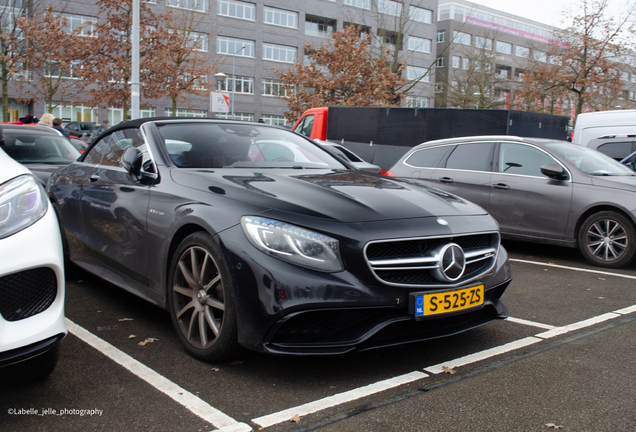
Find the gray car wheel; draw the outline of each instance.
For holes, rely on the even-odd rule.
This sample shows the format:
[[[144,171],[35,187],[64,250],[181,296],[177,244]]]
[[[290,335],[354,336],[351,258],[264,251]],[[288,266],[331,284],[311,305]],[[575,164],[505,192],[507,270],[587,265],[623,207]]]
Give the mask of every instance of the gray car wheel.
[[[220,248],[208,234],[200,232],[191,235],[182,241],[174,256],[170,273],[169,296],[170,312],[173,324],[183,344],[193,356],[206,361],[216,361],[229,357],[238,350],[237,331],[233,284],[229,270]]]
[[[597,266],[609,268],[617,268],[625,265],[632,261],[636,248],[636,238],[634,226],[631,221],[619,213],[612,211],[603,211],[594,214],[587,218],[583,224],[579,233],[579,247],[582,253],[589,262]]]

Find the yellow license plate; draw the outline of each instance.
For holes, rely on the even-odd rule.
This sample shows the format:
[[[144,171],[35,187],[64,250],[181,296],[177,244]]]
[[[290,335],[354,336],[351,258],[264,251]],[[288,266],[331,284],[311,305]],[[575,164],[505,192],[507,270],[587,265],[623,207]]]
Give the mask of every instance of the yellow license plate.
[[[420,317],[453,312],[478,306],[484,304],[484,285],[478,285],[472,287],[451,291],[426,294],[419,294],[415,296],[415,316]]]

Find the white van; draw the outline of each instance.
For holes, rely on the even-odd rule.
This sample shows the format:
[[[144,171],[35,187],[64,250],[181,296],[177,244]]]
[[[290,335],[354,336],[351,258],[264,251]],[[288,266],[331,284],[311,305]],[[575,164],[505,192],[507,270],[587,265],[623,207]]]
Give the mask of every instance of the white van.
[[[594,139],[622,136],[622,137],[633,136],[636,134],[636,110],[611,110],[579,114],[576,120],[572,142],[584,146],[589,146],[590,141]]]

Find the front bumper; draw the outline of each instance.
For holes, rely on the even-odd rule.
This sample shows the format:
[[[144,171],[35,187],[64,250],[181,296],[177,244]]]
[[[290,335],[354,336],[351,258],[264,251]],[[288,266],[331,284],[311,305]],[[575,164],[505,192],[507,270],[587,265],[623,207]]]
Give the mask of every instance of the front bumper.
[[[418,287],[391,286],[378,280],[364,260],[355,262],[346,252],[348,245],[341,245],[347,270],[336,273],[323,273],[300,268],[264,254],[253,248],[241,232],[224,233],[220,237],[220,242],[225,249],[234,278],[237,309],[237,319],[240,344],[251,349],[278,354],[312,355],[339,354],[357,350],[364,350],[448,336],[480,326],[494,320],[508,318],[508,312],[500,298],[511,281],[510,267],[507,252],[500,246],[494,265],[488,272],[464,284],[443,288],[438,286],[429,290]],[[412,293],[426,291],[430,292],[452,290],[470,286],[483,283],[485,300],[482,306],[417,321],[412,311]],[[367,239],[362,239],[355,249],[361,251]]]
[[[34,224],[15,234],[0,241],[0,248],[3,252],[0,266],[0,359],[6,357],[6,353],[30,346],[35,346],[41,342],[67,333],[64,320],[64,304],[65,282],[63,266],[63,253],[59,226],[53,209],[50,205],[46,215]]]

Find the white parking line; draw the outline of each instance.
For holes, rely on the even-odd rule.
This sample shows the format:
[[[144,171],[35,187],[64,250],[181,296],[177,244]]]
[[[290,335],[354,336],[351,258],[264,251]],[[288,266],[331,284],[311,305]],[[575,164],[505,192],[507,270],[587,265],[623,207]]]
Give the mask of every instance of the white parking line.
[[[382,381],[363,387],[344,392],[302,405],[251,420],[262,427],[267,427],[290,420],[296,416],[302,417],[315,412],[329,408],[386,390],[405,384],[427,377],[428,375],[418,371],[407,374]]]
[[[543,340],[535,337],[528,337],[504,345],[479,352],[459,358],[428,367],[424,368],[425,371],[434,374],[438,374],[457,367],[462,366],[489,358],[498,355],[531,345],[542,341]]]
[[[509,317],[505,320],[512,322],[529,326],[532,326],[549,330],[556,328],[556,326],[535,322],[517,318],[511,317]]]
[[[540,338],[545,339],[557,336],[576,330],[587,327],[612,319],[619,317],[620,315],[613,313],[607,313],[602,315],[590,318],[586,320],[560,327],[555,328],[546,332],[535,335],[535,336]]]
[[[544,263],[540,262],[517,259],[510,258],[509,260],[512,262],[516,262],[537,265],[570,270],[575,271],[592,273],[623,278],[632,279],[636,279],[636,276],[626,275],[622,274],[590,269],[585,269],[574,267],[560,265],[549,263]]]
[[[152,386],[189,410],[223,432],[245,432],[252,431],[251,427],[244,423],[240,423],[211,406],[196,396],[177,385],[102,339],[96,336],[68,319],[66,319],[66,325],[69,332],[96,349]]]

